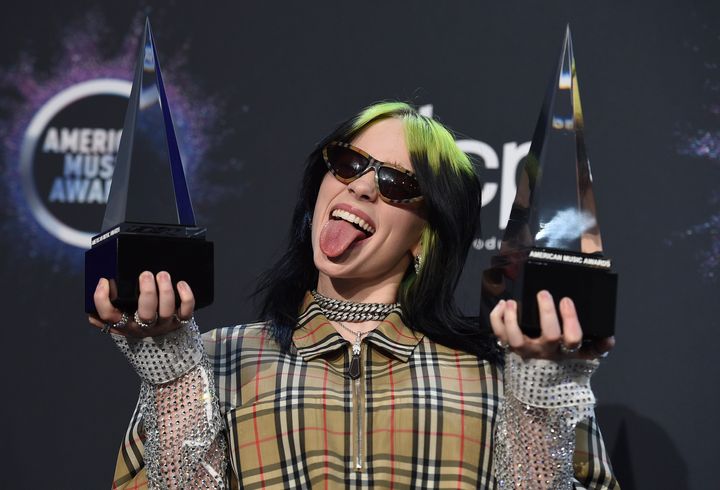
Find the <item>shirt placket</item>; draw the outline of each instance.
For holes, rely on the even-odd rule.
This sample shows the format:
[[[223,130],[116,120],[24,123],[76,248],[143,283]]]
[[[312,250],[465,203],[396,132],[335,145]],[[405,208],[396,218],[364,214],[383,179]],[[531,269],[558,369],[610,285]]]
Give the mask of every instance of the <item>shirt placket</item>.
[[[365,390],[365,366],[367,354],[367,347],[364,341],[360,343],[360,350],[359,357],[360,359],[358,371],[351,374],[350,366],[352,363],[353,354],[352,345],[348,347],[349,358],[348,371],[351,387],[352,399],[352,425],[353,429],[352,433],[353,447],[353,470],[357,473],[362,473],[365,469],[365,412],[366,403]]]

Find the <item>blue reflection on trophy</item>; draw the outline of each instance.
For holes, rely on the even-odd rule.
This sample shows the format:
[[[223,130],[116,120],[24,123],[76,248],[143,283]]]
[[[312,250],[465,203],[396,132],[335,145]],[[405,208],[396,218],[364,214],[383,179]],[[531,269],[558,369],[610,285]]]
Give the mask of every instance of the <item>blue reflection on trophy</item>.
[[[93,292],[101,276],[110,279],[113,304],[123,311],[134,311],[137,305],[138,289],[138,275],[146,269],[156,273],[162,270],[169,272],[175,284],[182,279],[190,284],[196,297],[196,307],[208,306],[213,300],[213,244],[205,239],[206,229],[197,226],[189,194],[149,21],[147,20],[140,45],[133,83],[101,233],[91,239],[92,248],[85,254],[85,300],[86,312],[94,312]]]
[[[484,272],[482,282],[482,306],[489,309],[500,299],[516,299],[519,304],[519,319],[522,330],[529,336],[537,336],[541,333],[535,293],[543,289],[549,290],[556,302],[567,295],[575,302],[586,340],[613,336],[616,304],[617,275],[610,271],[611,261],[604,256],[592,182],[592,175],[584,141],[584,122],[570,30],[568,26],[556,71],[545,96],[528,155],[521,164],[517,185],[517,192],[498,256],[492,258],[491,267]]]

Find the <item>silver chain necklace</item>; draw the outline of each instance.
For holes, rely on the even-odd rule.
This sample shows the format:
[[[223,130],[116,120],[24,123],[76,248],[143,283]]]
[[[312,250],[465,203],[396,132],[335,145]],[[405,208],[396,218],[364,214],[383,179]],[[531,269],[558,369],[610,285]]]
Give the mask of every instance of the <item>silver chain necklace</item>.
[[[329,320],[337,321],[360,322],[372,320],[382,320],[394,309],[400,307],[400,303],[364,303],[341,300],[330,298],[323,295],[315,290],[310,292],[314,296],[315,301]]]
[[[360,345],[361,339],[373,330],[365,332],[352,330],[341,322],[336,320],[337,323],[345,330],[349,332],[354,335],[356,339],[353,345],[353,355],[360,355]]]
[[[361,339],[371,332],[365,332],[352,330],[341,322],[343,321],[356,322],[361,322],[373,320],[382,320],[394,309],[400,307],[400,303],[363,303],[340,300],[327,297],[319,293],[315,290],[310,291],[315,301],[322,310],[326,318],[339,324],[342,328],[355,336],[355,340],[352,346],[352,356],[349,367],[348,372],[351,378],[355,379],[359,378],[361,372],[360,368],[361,354]]]

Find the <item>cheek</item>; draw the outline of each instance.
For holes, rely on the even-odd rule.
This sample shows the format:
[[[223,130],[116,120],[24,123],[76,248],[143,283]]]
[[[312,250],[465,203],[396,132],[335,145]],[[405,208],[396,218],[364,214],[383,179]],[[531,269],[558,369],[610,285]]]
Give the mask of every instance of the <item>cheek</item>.
[[[312,224],[312,234],[314,240],[327,217],[329,205],[333,198],[337,196],[344,189],[345,185],[340,182],[327,172],[321,183],[318,193],[313,213]]]
[[[393,217],[394,224],[392,234],[393,241],[398,244],[399,252],[405,253],[415,248],[419,241],[423,230],[427,224],[426,220],[413,211],[405,209],[399,209],[397,214]]]
[[[322,215],[323,211],[327,208],[328,204],[337,192],[334,183],[340,183],[327,172],[321,183],[317,196],[313,216],[313,222]]]

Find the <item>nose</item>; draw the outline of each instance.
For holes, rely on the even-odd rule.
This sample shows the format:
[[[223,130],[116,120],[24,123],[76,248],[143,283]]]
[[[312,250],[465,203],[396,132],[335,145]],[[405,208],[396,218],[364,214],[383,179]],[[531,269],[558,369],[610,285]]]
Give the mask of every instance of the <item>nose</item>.
[[[378,196],[377,188],[375,182],[375,169],[369,169],[366,173],[348,184],[347,187],[348,191],[357,199],[372,202],[376,200]]]

